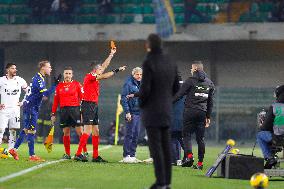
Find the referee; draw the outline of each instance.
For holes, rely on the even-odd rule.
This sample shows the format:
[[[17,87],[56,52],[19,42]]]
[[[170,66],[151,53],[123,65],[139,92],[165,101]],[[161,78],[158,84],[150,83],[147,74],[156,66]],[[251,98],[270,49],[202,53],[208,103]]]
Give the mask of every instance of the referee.
[[[63,130],[64,135],[63,136],[63,142],[65,150],[65,153],[62,158],[65,159],[71,159],[70,150],[70,128],[75,127],[76,132],[79,137],[81,137],[83,130],[82,123],[81,125],[80,105],[82,97],[82,90],[83,90],[81,85],[78,81],[72,80],[73,76],[73,71],[72,67],[66,67],[63,73],[64,81],[59,83],[56,88],[52,109],[51,118],[52,122],[54,123],[56,119],[56,111],[58,106],[60,106],[60,126]],[[86,145],[84,147],[84,152],[87,153]]]
[[[93,155],[92,162],[108,162],[100,157],[98,152],[99,138],[99,126],[98,107],[98,103],[100,92],[100,80],[109,78],[113,76],[117,73],[125,70],[126,66],[120,67],[109,72],[103,73],[109,65],[113,57],[116,52],[116,48],[112,48],[110,54],[103,64],[92,63],[91,68],[91,72],[86,74],[83,87],[84,93],[83,95],[81,109],[82,107],[82,114],[84,129],[84,131],[79,144],[74,160],[81,161],[85,162],[88,161],[87,157],[81,154],[83,147],[86,146],[89,137],[92,132]]]

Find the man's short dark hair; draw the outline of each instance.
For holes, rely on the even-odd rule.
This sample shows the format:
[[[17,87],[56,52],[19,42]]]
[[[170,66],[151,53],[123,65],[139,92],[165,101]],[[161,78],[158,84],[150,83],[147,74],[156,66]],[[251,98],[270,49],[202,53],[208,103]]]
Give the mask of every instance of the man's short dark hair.
[[[67,66],[63,69],[65,70],[69,70],[73,71],[73,68],[71,66]]]
[[[162,41],[160,37],[156,34],[150,34],[147,39],[149,46],[151,50],[160,49],[162,48]]]
[[[204,65],[203,67],[203,62],[199,60],[195,60],[197,61],[193,61],[192,65],[196,66],[197,68],[197,70],[203,70],[204,68],[203,69]]]
[[[14,63],[7,63],[6,67],[4,68],[7,69],[8,69],[12,67],[12,66],[16,66],[16,64]]]
[[[98,69],[99,66],[101,66],[101,63],[100,65],[98,61],[93,61],[92,63],[91,61],[90,68],[91,70],[95,70]]]

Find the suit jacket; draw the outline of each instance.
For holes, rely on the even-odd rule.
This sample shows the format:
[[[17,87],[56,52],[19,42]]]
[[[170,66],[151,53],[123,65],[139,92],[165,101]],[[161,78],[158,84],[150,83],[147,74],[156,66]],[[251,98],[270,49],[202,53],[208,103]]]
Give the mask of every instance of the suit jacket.
[[[148,53],[142,67],[143,71],[143,77],[141,83],[139,94],[139,103],[141,110],[141,118],[142,124],[146,127],[170,127],[171,123],[172,115],[173,97],[179,88],[179,81],[177,71],[177,65],[171,62],[168,56],[164,55],[161,49],[155,49]]]

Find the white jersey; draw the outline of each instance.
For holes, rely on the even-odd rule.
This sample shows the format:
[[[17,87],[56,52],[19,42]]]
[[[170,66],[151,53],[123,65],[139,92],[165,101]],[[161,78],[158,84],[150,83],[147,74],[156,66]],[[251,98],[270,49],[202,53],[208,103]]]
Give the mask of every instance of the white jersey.
[[[18,105],[22,89],[26,89],[28,86],[25,80],[22,78],[18,76],[14,76],[13,79],[8,79],[7,75],[2,77],[0,77],[0,86],[1,104],[5,104],[5,109],[8,108],[18,107]]]

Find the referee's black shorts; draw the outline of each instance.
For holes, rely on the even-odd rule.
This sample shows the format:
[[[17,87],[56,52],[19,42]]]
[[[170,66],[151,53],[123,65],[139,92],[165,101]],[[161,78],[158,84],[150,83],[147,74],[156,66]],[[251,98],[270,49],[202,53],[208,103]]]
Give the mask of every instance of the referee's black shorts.
[[[97,103],[93,102],[86,101],[82,101],[81,107],[82,113],[83,124],[86,125],[99,125],[98,111],[98,107]]]
[[[61,128],[70,127],[75,127],[82,126],[81,119],[81,117],[80,106],[65,106],[67,107],[62,107],[60,110],[60,126]]]

